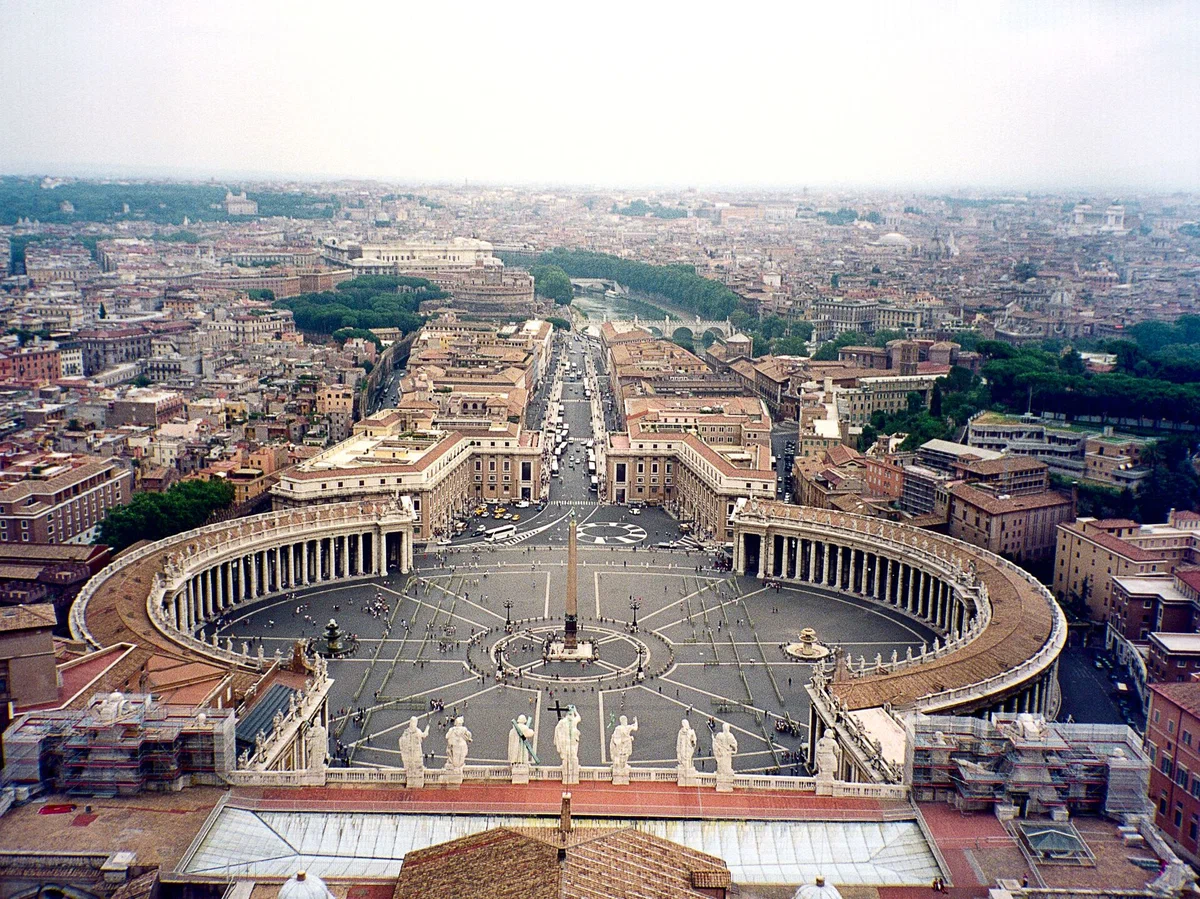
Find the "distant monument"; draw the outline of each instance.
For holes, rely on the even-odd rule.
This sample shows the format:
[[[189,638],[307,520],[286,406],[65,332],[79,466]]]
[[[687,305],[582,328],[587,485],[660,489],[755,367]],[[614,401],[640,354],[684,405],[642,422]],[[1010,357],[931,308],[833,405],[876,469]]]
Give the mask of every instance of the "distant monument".
[[[596,657],[595,642],[588,640],[580,640],[578,634],[577,557],[577,523],[572,513],[569,528],[567,582],[564,621],[564,634],[562,638],[553,640],[546,651],[546,661],[553,662],[561,661],[580,662],[594,661]]]

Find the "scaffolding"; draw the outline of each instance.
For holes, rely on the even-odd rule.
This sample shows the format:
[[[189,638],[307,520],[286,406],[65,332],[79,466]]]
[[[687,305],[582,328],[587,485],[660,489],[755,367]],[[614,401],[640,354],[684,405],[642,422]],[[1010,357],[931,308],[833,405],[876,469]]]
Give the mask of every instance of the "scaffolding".
[[[115,698],[97,696],[87,710],[34,712],[21,716],[3,736],[7,762],[3,774],[5,784],[26,785],[40,784],[60,792],[80,796],[130,795],[146,790],[176,789],[195,783],[221,784],[221,774],[233,768],[235,715],[231,709],[217,709],[198,712],[191,706],[156,705],[145,697]]]
[[[947,801],[963,810],[983,810],[999,804],[1014,806],[1022,814],[1045,814],[1062,808],[1073,814],[1106,814],[1119,816],[1144,811],[1149,764],[1135,733],[1125,726],[1048,723],[1036,716],[1005,714],[986,719],[918,716],[909,722],[908,775],[916,798]]]

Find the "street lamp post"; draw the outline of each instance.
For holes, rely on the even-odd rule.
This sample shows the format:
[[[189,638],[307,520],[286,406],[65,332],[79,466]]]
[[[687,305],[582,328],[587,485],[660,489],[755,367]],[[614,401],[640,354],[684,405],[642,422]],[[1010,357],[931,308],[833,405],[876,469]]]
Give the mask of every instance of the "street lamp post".
[[[513,603],[510,599],[504,601],[503,606],[506,612],[505,629],[506,633],[512,633],[513,627],[511,616],[511,608],[513,607]]]
[[[630,633],[637,633],[638,630],[637,613],[641,606],[640,598],[630,601],[630,607],[632,611],[632,618],[630,626]]]

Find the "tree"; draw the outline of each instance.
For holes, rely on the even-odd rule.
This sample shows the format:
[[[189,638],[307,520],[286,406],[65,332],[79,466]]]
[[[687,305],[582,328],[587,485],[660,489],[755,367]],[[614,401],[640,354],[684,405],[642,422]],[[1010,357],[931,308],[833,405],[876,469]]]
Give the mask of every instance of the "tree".
[[[1013,277],[1015,281],[1022,282],[1027,281],[1038,276],[1038,269],[1035,263],[1028,261],[1023,261],[1015,265],[1013,269]]]
[[[569,331],[571,330],[571,324],[569,320],[559,317],[550,317],[546,319],[555,329]]]
[[[808,355],[807,341],[800,337],[796,336],[789,336],[780,338],[773,342],[772,353],[779,355],[804,356]]]
[[[910,414],[915,414],[921,412],[924,407],[924,401],[920,392],[916,391],[910,391],[907,395],[907,409]]]
[[[234,488],[222,478],[207,481],[191,480],[175,485],[164,493],[137,492],[127,505],[111,509],[98,527],[95,544],[108,546],[117,552],[141,540],[159,540],[203,525],[215,511],[231,506],[234,498]]]
[[[99,306],[98,315],[98,319],[104,319],[107,317],[107,313],[106,308],[102,301]]]
[[[722,283],[696,274],[694,267],[680,264],[654,265],[589,251],[559,248],[538,257],[538,266],[551,265],[559,267],[572,278],[597,278],[613,280],[635,291],[664,297],[680,307],[703,317],[722,318],[729,316],[740,304],[739,296]]]
[[[150,386],[152,382],[148,375],[141,373],[133,381],[133,386],[140,388],[145,388]]]
[[[558,305],[569,305],[573,297],[573,291],[569,275],[558,265],[538,265],[531,270],[535,281],[535,292],[539,295],[553,300]]]
[[[929,412],[933,417],[938,418],[942,417],[942,390],[939,382],[935,382],[932,389]]]

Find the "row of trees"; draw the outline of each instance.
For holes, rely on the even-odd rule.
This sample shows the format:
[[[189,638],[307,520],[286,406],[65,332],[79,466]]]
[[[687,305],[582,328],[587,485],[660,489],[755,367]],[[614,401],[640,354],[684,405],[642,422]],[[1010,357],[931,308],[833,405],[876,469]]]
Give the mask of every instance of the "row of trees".
[[[619,207],[615,202],[610,209],[613,213],[625,216],[640,217],[651,215],[658,218],[669,219],[686,218],[688,214],[687,209],[679,207],[667,207],[660,204],[650,204],[640,198],[623,207]]]
[[[141,540],[158,540],[204,525],[215,512],[230,506],[234,499],[234,488],[222,478],[207,481],[190,480],[175,485],[163,493],[136,493],[128,504],[111,510],[98,527],[95,544],[111,546],[116,553]]]
[[[588,251],[559,248],[539,256],[538,265],[556,265],[572,278],[597,278],[614,280],[635,291],[661,296],[678,306],[703,317],[724,319],[740,306],[739,296],[723,284],[697,275],[692,267],[684,265],[656,265],[628,260],[606,254]]]
[[[156,183],[104,183],[82,180],[69,182],[52,189],[42,188],[40,177],[0,177],[0,225],[13,225],[22,216],[48,223],[97,222],[137,219],[164,223],[181,224],[184,218],[209,221],[229,219],[223,204],[227,187],[208,184]],[[283,216],[306,219],[332,218],[337,205],[334,197],[300,192],[260,191],[248,195],[259,203],[259,217]],[[69,203],[74,211],[62,211],[64,201]]]
[[[1128,419],[1137,420],[1200,421],[1200,382],[1178,383],[1154,377],[1142,377],[1122,371],[1107,373],[1089,373],[1076,351],[1056,354],[1029,347],[1016,348],[994,341],[981,341],[976,348],[988,358],[982,370],[991,388],[993,400],[1012,411],[1024,411],[1029,404],[1034,410],[1062,413],[1071,417],[1090,416],[1103,420]]]
[[[303,294],[274,302],[275,307],[292,310],[298,329],[328,335],[348,329],[397,328],[406,333],[419,329],[426,320],[419,313],[420,304],[425,301],[444,298],[446,293],[426,279],[402,276],[363,276],[339,284],[334,291]]]
[[[753,343],[752,355],[756,358],[769,354],[803,356],[807,356],[807,341],[811,338],[813,327],[808,321],[788,321],[778,316],[768,316],[761,319],[741,310],[734,310],[729,316],[730,323],[739,331],[750,337]]]

